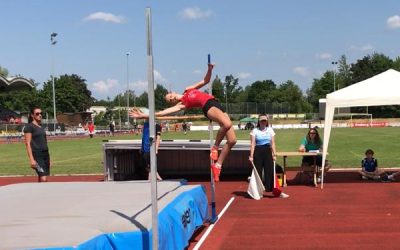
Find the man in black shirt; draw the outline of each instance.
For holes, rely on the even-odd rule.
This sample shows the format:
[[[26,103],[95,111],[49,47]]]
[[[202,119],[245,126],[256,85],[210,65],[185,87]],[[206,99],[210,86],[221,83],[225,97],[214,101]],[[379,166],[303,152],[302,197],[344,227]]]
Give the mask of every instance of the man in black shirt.
[[[30,167],[35,170],[38,175],[38,182],[47,182],[47,177],[50,173],[50,158],[48,148],[46,135],[45,130],[41,127],[42,113],[41,109],[38,107],[31,109],[29,117],[29,123],[25,126],[24,130],[25,142],[29,160],[30,162]]]

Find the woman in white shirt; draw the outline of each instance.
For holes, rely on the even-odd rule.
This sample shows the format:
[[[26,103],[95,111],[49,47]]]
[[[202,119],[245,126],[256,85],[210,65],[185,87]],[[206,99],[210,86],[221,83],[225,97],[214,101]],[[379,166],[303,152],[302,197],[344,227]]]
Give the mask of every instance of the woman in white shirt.
[[[269,126],[268,119],[267,115],[260,115],[258,122],[257,127],[252,130],[250,134],[250,153],[249,160],[254,163],[255,166],[259,175],[263,180],[264,185],[267,192],[273,192],[274,195],[282,198],[286,198],[289,196],[280,191],[278,182],[276,182],[276,189],[274,190],[274,178],[276,178],[273,173],[273,163],[276,159],[275,137],[275,133],[273,129]]]

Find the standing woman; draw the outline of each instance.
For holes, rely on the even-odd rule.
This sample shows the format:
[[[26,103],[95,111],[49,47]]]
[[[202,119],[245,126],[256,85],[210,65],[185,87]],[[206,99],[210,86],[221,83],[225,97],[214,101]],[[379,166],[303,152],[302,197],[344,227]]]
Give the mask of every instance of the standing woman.
[[[47,182],[47,177],[50,173],[50,160],[45,130],[41,127],[42,113],[41,109],[38,107],[34,107],[30,112],[28,120],[29,123],[25,126],[24,131],[25,140],[26,148],[31,168],[35,170],[38,176],[38,182]]]
[[[254,163],[255,166],[260,177],[264,176],[263,181],[265,187],[267,192],[273,192],[273,195],[277,197],[284,198],[290,197],[288,195],[280,191],[278,182],[276,182],[276,190],[274,190],[274,177],[275,179],[273,168],[274,161],[276,160],[275,135],[274,130],[269,125],[267,116],[263,114],[259,116],[257,127],[253,129],[250,133],[250,153],[249,160]]]

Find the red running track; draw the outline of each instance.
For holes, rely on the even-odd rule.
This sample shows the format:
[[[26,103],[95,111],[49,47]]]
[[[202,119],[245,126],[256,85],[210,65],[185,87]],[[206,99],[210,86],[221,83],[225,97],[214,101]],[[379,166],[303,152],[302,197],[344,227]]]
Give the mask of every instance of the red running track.
[[[400,249],[400,182],[384,183],[369,181],[361,181],[356,173],[346,172],[329,172],[323,190],[306,184],[298,184],[294,181],[289,181],[289,186],[283,190],[291,196],[286,199],[272,198],[267,192],[264,199],[258,201],[250,199],[246,192],[248,184],[245,180],[223,180],[216,185],[216,198],[218,214],[232,197],[236,198],[231,205],[217,223],[202,245],[200,249],[361,249]],[[103,176],[93,175],[86,176],[51,176],[49,181],[102,181]],[[0,177],[0,185],[25,182],[35,182],[37,177]],[[193,249],[207,229],[207,224],[196,233],[187,249]],[[202,183],[209,190],[209,182],[197,181],[189,184]]]
[[[213,229],[202,245],[200,249],[360,249],[400,249],[400,182],[384,183],[369,181],[361,181],[357,173],[342,172],[328,173],[324,189],[316,188],[310,185],[294,185],[294,182],[283,190],[291,196],[286,199],[272,198],[267,192],[261,201],[252,200],[246,193],[248,185],[247,181],[223,182],[217,183],[217,208],[219,212],[231,197],[235,197],[234,201]],[[189,249],[194,247],[207,228],[203,228],[192,240]]]

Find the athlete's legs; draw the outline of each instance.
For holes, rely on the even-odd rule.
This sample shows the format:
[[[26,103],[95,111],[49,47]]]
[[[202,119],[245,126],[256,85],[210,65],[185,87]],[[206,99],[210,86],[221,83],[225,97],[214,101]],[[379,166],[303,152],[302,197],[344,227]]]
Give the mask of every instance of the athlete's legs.
[[[218,147],[225,136],[226,138],[226,143],[223,148],[219,157],[218,156],[217,164],[222,165],[226,157],[229,153],[231,149],[236,143],[236,137],[232,123],[228,115],[219,109],[215,107],[211,107],[208,111],[207,114],[208,118],[213,121],[218,123],[220,127],[219,131],[218,131],[214,145]]]
[[[39,176],[38,178],[38,182],[47,182],[47,176]]]

